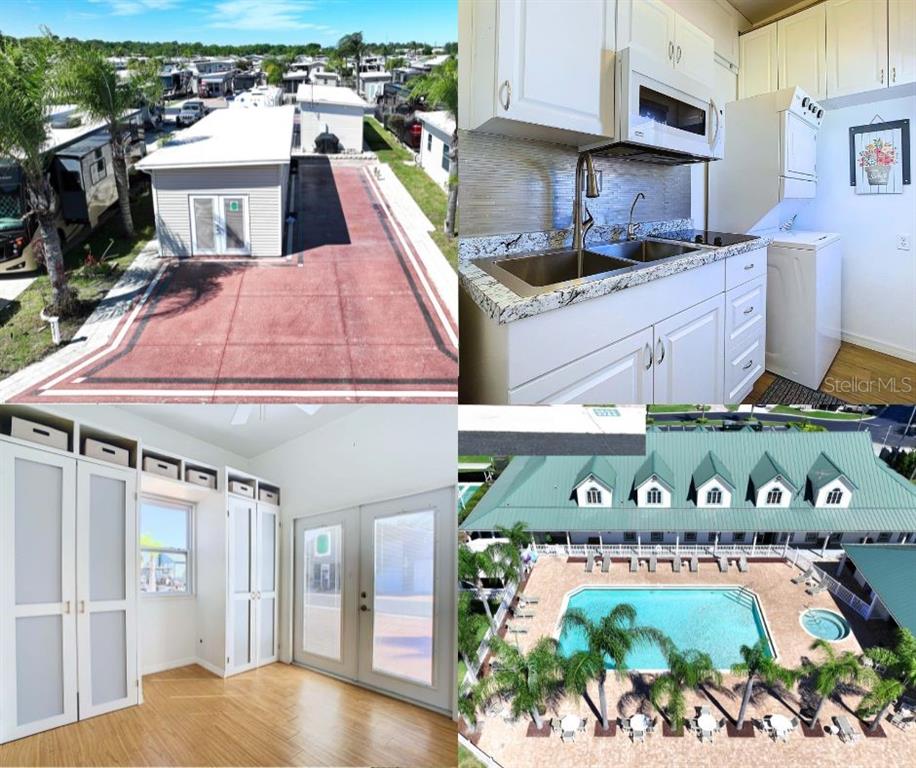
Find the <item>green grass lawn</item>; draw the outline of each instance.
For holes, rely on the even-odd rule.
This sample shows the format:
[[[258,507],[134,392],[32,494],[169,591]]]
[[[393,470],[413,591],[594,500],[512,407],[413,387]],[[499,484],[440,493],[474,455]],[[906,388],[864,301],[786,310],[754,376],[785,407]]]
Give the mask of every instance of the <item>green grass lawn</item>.
[[[458,463],[473,463],[477,464],[486,463],[490,463],[493,457],[481,455],[474,455],[472,456],[458,456]]]
[[[864,417],[859,414],[840,412],[818,411],[819,410],[807,411],[789,406],[779,405],[772,408],[772,412],[776,413],[794,415],[805,418],[829,419],[833,420],[850,421],[862,420]]]
[[[72,339],[97,304],[115,284],[146,242],[154,236],[152,198],[148,191],[132,203],[136,237],[129,239],[120,237],[120,217],[117,213],[91,235],[87,241],[66,251],[64,257],[70,283],[77,291],[84,304],[80,316],[61,321],[60,328],[63,342]],[[0,312],[0,377],[5,377],[59,349],[53,343],[49,326],[40,319],[40,312],[50,301],[51,292],[49,277],[43,272],[19,297]],[[108,248],[105,264],[110,268],[89,270],[83,267],[86,243],[90,246],[93,254],[98,257]]]
[[[484,768],[484,765],[474,757],[472,753],[463,746],[458,746],[458,768]]]
[[[457,239],[446,237],[441,228],[446,216],[447,202],[447,195],[422,169],[414,163],[412,153],[398,143],[394,136],[390,133],[374,118],[366,117],[364,121],[364,139],[369,148],[378,155],[380,161],[388,165],[399,179],[433,225],[434,229],[430,234],[452,267],[457,270]]]
[[[695,412],[708,410],[708,405],[698,409],[697,404],[671,404],[667,405],[652,405],[648,406],[648,413],[670,413],[691,412]]]

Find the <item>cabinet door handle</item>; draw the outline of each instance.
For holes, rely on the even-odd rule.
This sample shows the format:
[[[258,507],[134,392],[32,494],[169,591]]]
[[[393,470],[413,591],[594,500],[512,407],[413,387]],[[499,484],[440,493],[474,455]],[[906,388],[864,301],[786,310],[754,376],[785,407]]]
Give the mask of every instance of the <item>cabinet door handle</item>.
[[[499,100],[501,105],[505,111],[509,111],[511,100],[511,83],[507,80],[502,83],[500,87]],[[505,98],[503,101],[503,95],[505,92]]]
[[[880,70],[880,82],[883,86],[884,82],[884,75],[885,71],[883,67]]]
[[[743,370],[747,370],[751,368],[753,365],[753,360],[751,359],[746,362],[742,367]]]
[[[647,359],[645,369],[648,370],[652,367],[653,363],[653,354],[651,345],[647,341],[645,348]]]
[[[677,48],[676,63],[679,63],[681,59],[682,53],[682,49],[680,45],[678,45]]]
[[[64,614],[70,614],[71,610],[71,601],[67,599],[64,603]]]
[[[754,311],[754,308],[755,307],[751,306],[744,310],[743,314],[745,315],[749,315],[750,314]]]
[[[674,54],[674,43],[671,41],[669,41],[668,52],[669,56],[669,60],[673,60]]]
[[[746,265],[745,264],[744,269],[746,271],[748,271],[754,268],[754,263],[751,263]]]
[[[80,600],[79,603],[79,613],[81,614],[85,614],[86,612],[86,601],[84,600]]]
[[[664,361],[665,355],[665,350],[663,340],[659,339],[657,343],[657,352],[656,359],[659,366]]]
[[[892,82],[896,82],[896,66],[892,67]]]

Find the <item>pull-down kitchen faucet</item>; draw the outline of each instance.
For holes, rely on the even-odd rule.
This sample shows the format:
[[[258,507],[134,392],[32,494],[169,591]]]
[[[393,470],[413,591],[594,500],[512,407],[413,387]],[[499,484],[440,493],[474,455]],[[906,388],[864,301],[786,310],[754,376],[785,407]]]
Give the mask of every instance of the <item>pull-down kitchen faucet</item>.
[[[582,172],[584,166],[586,173],[586,184],[585,197],[591,199],[599,197],[598,183],[590,152],[581,152],[578,157],[575,174],[575,189],[573,209],[573,240],[572,245],[574,250],[581,254],[588,231],[594,225],[594,219],[582,201]],[[585,219],[582,215],[583,206],[585,211]]]
[[[626,237],[628,241],[636,240],[636,232],[640,224],[633,224],[633,213],[636,203],[641,199],[645,199],[644,193],[638,192],[631,206],[629,216],[626,233]]]

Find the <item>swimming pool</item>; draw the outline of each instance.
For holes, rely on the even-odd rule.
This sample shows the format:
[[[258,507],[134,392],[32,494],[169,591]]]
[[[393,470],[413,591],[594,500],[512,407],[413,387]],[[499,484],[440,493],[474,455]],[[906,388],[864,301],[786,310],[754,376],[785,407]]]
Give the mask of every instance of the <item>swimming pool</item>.
[[[618,604],[629,603],[636,608],[638,625],[654,627],[664,632],[681,651],[693,648],[709,653],[717,669],[727,669],[741,660],[740,649],[742,645],[752,646],[761,639],[765,640],[771,656],[776,655],[755,595],[739,588],[682,588],[674,587],[648,588],[584,587],[569,594],[564,612],[570,608],[580,608],[591,618],[596,620],[607,614]],[[657,670],[666,668],[664,657],[655,645],[636,647],[627,659],[628,668],[638,670]],[[562,632],[559,639],[560,652],[566,656],[586,647],[582,631]],[[610,669],[614,665],[608,659],[607,665]]]

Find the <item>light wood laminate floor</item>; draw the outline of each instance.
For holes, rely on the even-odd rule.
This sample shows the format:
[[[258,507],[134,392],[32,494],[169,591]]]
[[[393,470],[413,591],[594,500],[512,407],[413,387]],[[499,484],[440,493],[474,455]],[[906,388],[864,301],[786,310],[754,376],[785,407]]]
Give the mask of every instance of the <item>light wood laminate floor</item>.
[[[916,364],[842,341],[840,349],[821,385],[821,390],[849,403],[860,404],[907,404],[916,403]],[[762,396],[774,379],[774,375],[768,371],[763,374],[747,397],[744,403],[762,403]]]
[[[0,746],[0,766],[67,765],[143,766],[152,765],[217,766],[263,765],[352,766],[455,766],[457,761],[457,731],[451,719],[305,669],[277,663],[223,680],[195,664],[143,677],[145,704],[65,726]]]

